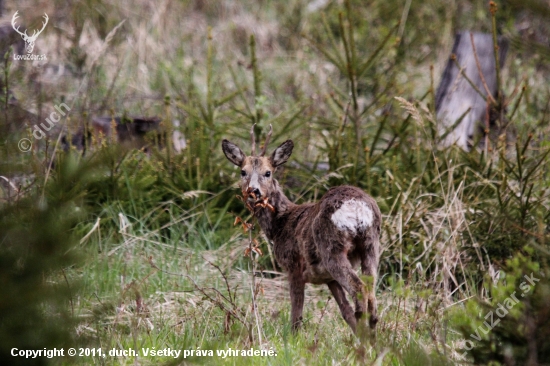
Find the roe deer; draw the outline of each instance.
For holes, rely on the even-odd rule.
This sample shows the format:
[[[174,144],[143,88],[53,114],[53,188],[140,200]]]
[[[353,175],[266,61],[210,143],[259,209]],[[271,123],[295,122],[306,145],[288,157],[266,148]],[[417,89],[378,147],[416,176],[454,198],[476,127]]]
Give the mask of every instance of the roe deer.
[[[291,155],[294,145],[292,140],[288,140],[275,149],[269,158],[264,156],[272,133],[271,127],[260,155],[256,155],[253,126],[250,133],[252,141],[252,153],[247,157],[239,147],[225,139],[222,143],[223,152],[229,161],[241,168],[241,187],[246,204],[253,212],[266,236],[273,244],[273,251],[278,264],[288,272],[291,303],[291,318],[293,331],[301,325],[304,300],[305,283],[327,284],[337,303],[344,319],[354,332],[367,307],[370,314],[369,324],[372,329],[377,324],[375,289],[379,261],[381,213],[375,200],[358,188],[350,186],[342,186],[331,188],[317,203],[295,204],[286,197],[273,174],[277,167],[285,163]],[[367,287],[353,269],[359,262],[363,275],[372,276]],[[347,300],[344,288],[355,301],[355,313]]]

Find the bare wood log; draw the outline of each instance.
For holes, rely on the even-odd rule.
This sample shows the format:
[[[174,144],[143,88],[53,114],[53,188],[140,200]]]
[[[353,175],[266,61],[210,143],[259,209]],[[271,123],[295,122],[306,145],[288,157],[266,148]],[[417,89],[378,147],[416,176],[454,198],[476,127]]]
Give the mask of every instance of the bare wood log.
[[[173,130],[168,136],[166,131],[161,125],[161,119],[158,117],[98,117],[91,118],[90,130],[87,134],[82,126],[73,136],[64,135],[62,141],[64,150],[68,150],[71,144],[79,150],[84,151],[86,145],[90,145],[92,134],[99,138],[104,137],[112,139],[118,143],[131,147],[140,149],[148,147],[153,141],[146,140],[146,135],[150,133],[157,138],[153,138],[160,148],[170,142],[177,154],[187,147],[185,137],[179,129],[180,125],[180,121],[176,120],[172,121]],[[113,125],[115,129],[112,131]]]
[[[495,109],[503,108],[501,101],[497,97],[498,87],[494,53],[494,46],[491,34],[461,32],[456,35],[451,57],[444,70],[441,82],[437,90],[435,102],[439,134],[442,147],[456,144],[466,150],[470,149],[478,133],[485,134],[488,129],[497,127],[494,120],[500,113],[494,113]],[[498,44],[500,67],[504,64],[508,48],[508,41],[500,37]]]

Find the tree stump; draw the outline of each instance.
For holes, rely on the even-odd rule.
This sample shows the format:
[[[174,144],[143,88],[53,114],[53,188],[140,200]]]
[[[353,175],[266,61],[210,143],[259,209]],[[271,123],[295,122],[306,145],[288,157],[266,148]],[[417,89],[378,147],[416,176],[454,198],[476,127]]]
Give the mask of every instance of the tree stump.
[[[498,129],[502,124],[502,98],[498,97],[497,71],[495,63],[493,39],[491,34],[461,32],[456,35],[451,57],[450,57],[444,70],[441,81],[436,93],[435,103],[440,143],[443,147],[455,144],[468,151],[477,139],[483,144],[483,136],[489,133],[493,136],[492,130]],[[504,63],[508,48],[508,40],[499,37],[498,44],[500,69]]]

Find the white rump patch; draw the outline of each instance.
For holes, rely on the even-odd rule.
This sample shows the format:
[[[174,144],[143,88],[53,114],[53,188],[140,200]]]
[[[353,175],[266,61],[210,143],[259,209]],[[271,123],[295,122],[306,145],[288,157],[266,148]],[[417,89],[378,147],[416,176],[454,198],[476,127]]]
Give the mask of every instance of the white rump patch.
[[[354,234],[356,234],[358,229],[365,229],[373,225],[374,215],[372,210],[364,201],[356,201],[354,198],[343,203],[341,207],[332,214],[331,219],[339,230],[348,230]]]

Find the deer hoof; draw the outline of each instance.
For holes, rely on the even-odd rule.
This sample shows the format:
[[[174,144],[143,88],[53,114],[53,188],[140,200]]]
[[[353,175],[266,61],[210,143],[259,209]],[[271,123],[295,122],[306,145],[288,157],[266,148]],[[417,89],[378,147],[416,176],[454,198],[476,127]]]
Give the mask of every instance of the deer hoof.
[[[375,329],[377,323],[379,319],[378,318],[376,315],[371,315],[369,321],[369,325],[371,329]]]

